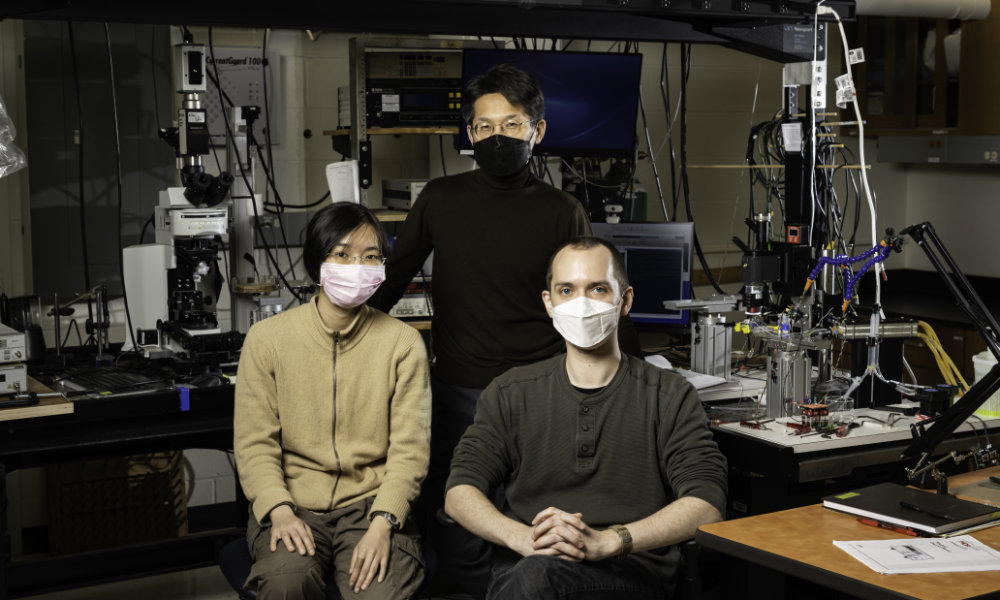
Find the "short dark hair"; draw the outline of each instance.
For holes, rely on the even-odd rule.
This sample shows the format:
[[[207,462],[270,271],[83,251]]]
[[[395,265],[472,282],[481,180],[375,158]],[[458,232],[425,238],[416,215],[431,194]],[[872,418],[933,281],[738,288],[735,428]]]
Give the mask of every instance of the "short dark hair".
[[[533,76],[519,67],[505,63],[494,65],[487,73],[473,77],[464,88],[462,99],[462,117],[471,125],[474,118],[474,107],[475,101],[486,94],[499,93],[511,104],[522,109],[533,121],[544,119],[545,107],[544,96],[541,87]]]
[[[619,286],[619,293],[623,293],[630,285],[623,256],[619,250],[612,244],[604,239],[592,236],[584,236],[575,238],[559,246],[549,258],[546,275],[546,289],[551,291],[554,259],[562,250],[568,247],[577,250],[586,250],[600,246],[606,247],[612,257],[613,271],[614,276]]]
[[[388,237],[377,218],[367,207],[351,202],[336,202],[318,211],[309,221],[306,231],[306,238],[303,250],[303,259],[308,275],[314,282],[319,283],[320,265],[324,262],[335,245],[350,233],[362,225],[369,225],[374,229],[381,255],[387,255],[389,251]]]

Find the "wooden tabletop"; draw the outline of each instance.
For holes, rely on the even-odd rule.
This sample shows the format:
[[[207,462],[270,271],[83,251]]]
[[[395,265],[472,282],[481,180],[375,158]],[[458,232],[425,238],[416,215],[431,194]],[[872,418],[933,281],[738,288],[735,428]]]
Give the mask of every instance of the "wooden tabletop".
[[[74,405],[64,397],[60,396],[41,396],[38,403],[30,406],[0,408],[0,421],[6,421],[40,417],[71,413],[74,411]],[[27,377],[28,391],[40,394],[51,394],[52,390],[32,378]]]
[[[886,575],[879,574],[834,545],[832,541],[899,539],[898,533],[860,524],[854,517],[823,508],[821,504],[803,507],[706,525],[700,528],[696,538],[699,544],[717,551],[830,587],[865,597],[907,598],[933,600],[962,600],[990,593],[1000,593],[1000,571],[952,573]],[[1000,466],[948,479],[953,488],[1000,473]],[[972,533],[973,537],[1000,552],[1000,525]]]

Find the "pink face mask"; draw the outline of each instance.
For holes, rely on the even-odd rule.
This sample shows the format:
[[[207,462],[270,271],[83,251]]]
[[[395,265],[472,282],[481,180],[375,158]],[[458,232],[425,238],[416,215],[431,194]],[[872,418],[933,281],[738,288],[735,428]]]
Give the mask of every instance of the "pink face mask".
[[[341,264],[325,262],[320,264],[320,282],[327,297],[335,305],[342,308],[353,308],[362,304],[370,298],[385,279],[385,265],[371,266],[355,264]]]

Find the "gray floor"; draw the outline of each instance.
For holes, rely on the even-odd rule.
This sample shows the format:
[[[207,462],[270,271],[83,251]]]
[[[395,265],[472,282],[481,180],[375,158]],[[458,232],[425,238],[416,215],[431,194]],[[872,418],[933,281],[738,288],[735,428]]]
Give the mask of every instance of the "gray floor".
[[[30,596],[30,600],[89,600],[93,599],[110,600],[166,600],[183,599],[206,600],[237,600],[237,595],[228,584],[216,565],[202,568],[107,584],[86,587],[46,594]]]

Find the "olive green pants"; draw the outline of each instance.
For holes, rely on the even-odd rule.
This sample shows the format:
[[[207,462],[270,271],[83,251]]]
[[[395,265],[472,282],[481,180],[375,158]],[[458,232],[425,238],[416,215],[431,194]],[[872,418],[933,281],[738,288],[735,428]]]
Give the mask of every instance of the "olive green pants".
[[[368,513],[375,497],[369,498],[327,513],[319,514],[297,508],[296,515],[311,527],[315,543],[315,555],[311,556],[288,551],[283,543],[279,543],[275,552],[270,551],[270,524],[261,526],[251,514],[249,521],[247,539],[254,562],[244,588],[257,590],[259,600],[305,599],[320,600],[326,599],[326,586],[328,571],[333,568],[336,585],[345,600],[407,599],[414,597],[424,580],[424,562],[415,525],[410,519],[402,530],[392,534],[386,578],[380,584],[376,577],[367,589],[355,594],[349,583],[350,560],[355,547],[369,527]]]

